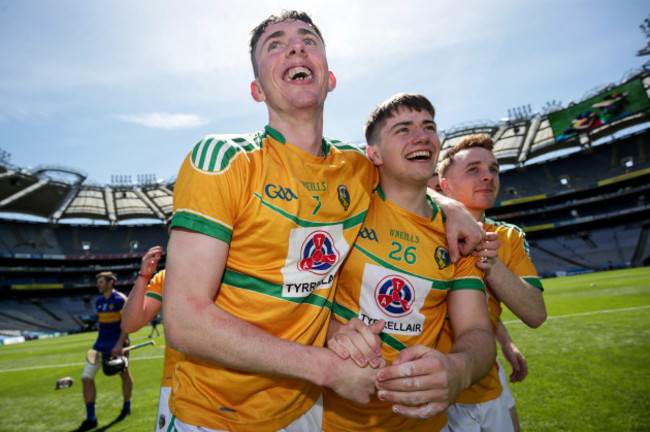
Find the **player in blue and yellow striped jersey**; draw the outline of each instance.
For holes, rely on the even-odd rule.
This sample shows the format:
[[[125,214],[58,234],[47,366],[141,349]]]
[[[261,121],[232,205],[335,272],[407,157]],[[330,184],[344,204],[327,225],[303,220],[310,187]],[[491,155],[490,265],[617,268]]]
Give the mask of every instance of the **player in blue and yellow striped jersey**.
[[[93,346],[94,351],[101,354],[101,358],[106,358],[123,354],[123,349],[129,342],[127,334],[121,330],[121,314],[126,300],[126,296],[114,288],[117,277],[113,272],[106,271],[97,274],[97,288],[101,295],[96,301],[96,306],[99,330],[97,339]],[[93,429],[98,424],[95,412],[96,388],[94,379],[102,364],[100,358],[93,355],[93,361],[87,360],[82,376],[83,394],[86,407],[86,418],[77,430],[81,432]],[[128,367],[119,374],[122,381],[123,407],[116,421],[122,421],[131,414],[131,398],[133,386],[133,378]]]

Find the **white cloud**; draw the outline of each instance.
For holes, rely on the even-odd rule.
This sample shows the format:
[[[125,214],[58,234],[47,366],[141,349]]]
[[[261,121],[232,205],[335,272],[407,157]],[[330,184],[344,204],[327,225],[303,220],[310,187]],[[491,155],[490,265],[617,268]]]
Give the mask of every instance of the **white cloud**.
[[[186,129],[198,127],[209,123],[209,120],[194,114],[163,113],[156,112],[140,115],[122,115],[117,117],[126,122],[133,123],[152,128],[172,130],[170,129]]]

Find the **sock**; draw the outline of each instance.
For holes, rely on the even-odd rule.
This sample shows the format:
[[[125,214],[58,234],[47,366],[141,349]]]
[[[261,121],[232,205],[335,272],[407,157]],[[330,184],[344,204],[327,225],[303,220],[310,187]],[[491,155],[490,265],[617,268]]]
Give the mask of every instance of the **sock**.
[[[131,402],[129,401],[125,401],[123,404],[123,411],[130,411],[131,406]]]
[[[96,420],[95,411],[95,402],[91,402],[91,403],[86,404],[87,418],[89,420]]]

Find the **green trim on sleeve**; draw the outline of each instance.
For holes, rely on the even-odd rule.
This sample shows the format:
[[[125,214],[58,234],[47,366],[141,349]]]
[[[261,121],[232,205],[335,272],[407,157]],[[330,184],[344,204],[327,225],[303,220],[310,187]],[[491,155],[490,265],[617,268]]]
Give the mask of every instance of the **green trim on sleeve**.
[[[457,279],[452,281],[450,287],[450,291],[462,290],[467,289],[472,289],[476,290],[485,291],[485,286],[482,280],[478,278],[463,278],[461,279]]]
[[[162,302],[163,297],[160,295],[156,293],[152,292],[146,292],[145,295],[145,297],[150,297]]]
[[[230,243],[232,234],[232,230],[217,222],[209,220],[202,216],[185,212],[181,210],[175,213],[172,220],[171,228],[178,227],[184,228],[214,237],[227,243]]]
[[[543,285],[540,279],[535,277],[524,277],[523,279],[528,283],[533,286],[543,291],[544,291]]]

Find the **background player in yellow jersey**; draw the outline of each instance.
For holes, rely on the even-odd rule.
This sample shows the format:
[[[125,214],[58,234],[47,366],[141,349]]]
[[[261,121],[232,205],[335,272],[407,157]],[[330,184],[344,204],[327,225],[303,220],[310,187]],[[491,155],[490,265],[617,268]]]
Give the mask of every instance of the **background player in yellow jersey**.
[[[492,151],[493,141],[489,136],[481,134],[467,136],[446,153],[438,168],[442,190],[448,196],[462,202],[478,221],[484,221],[486,231],[497,232],[500,244],[497,257],[489,258],[490,267],[486,272],[485,280],[489,297],[490,314],[493,326],[506,357],[514,367],[513,380],[523,379],[520,374],[525,375],[525,360],[511,341],[504,328],[498,328],[502,302],[529,327],[536,328],[546,320],[546,310],[542,294],[542,285],[529,255],[529,249],[523,231],[514,225],[498,222],[485,218],[484,212],[493,206],[499,190],[499,165]],[[485,378],[459,397],[457,403],[448,410],[450,430],[465,431],[493,430],[498,431],[512,430],[513,426],[504,400],[496,364]]]
[[[322,386],[331,388],[344,397],[367,403],[375,389],[376,369],[357,367],[352,360],[343,360],[324,346],[338,268],[347,255],[364,219],[378,175],[361,151],[323,137],[323,112],[326,95],[336,87],[336,79],[328,67],[322,35],[306,13],[285,10],[281,15],[269,17],[253,30],[250,53],[256,79],[250,84],[253,100],[266,103],[270,121],[262,131],[250,134],[209,136],[199,142],[183,163],[174,190],[174,214],[168,250],[164,308],[166,342],[182,352],[173,377],[170,405],[173,415],[171,427],[181,431],[212,430],[253,431],[321,431],[322,419]]]
[[[382,356],[393,365],[378,371],[379,394],[367,406],[348,401],[328,390],[324,393],[324,431],[439,431],[446,425],[445,410],[460,392],[485,375],[494,361],[495,345],[486,306],[482,271],[475,267],[475,257],[461,258],[457,264],[450,263],[444,228],[443,215],[427,193],[427,182],[433,173],[440,148],[434,117],[434,108],[426,97],[416,94],[398,94],[381,103],[369,117],[365,129],[369,158],[378,168],[380,184],[374,194],[359,237],[341,270],[335,297],[334,314],[341,323],[357,318],[367,324],[384,321]],[[457,340],[451,353],[445,356],[433,349],[448,313]],[[333,319],[329,332],[334,337],[341,325]],[[404,378],[403,370],[409,370],[408,378]]]
[[[162,307],[165,273],[164,269],[156,273],[158,263],[162,257],[163,246],[154,246],[147,251],[143,257],[137,279],[128,297],[123,310],[121,328],[125,333],[134,333],[149,323],[160,311]],[[155,430],[164,432],[171,418],[168,401],[171,390],[173,368],[178,359],[178,352],[170,347],[165,346],[163,371]],[[171,221],[171,217],[168,221],[168,231]]]

